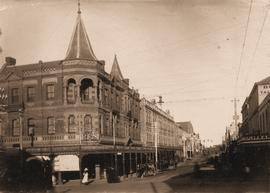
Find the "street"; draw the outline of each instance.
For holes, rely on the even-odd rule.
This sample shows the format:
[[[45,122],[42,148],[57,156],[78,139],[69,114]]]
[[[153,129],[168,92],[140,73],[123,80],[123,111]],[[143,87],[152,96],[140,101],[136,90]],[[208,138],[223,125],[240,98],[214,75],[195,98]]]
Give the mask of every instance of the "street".
[[[91,192],[104,193],[108,192],[115,193],[125,193],[123,192],[140,193],[144,192],[151,193],[163,193],[186,192],[222,192],[227,193],[235,192],[239,193],[252,192],[259,192],[261,193],[270,191],[269,182],[269,176],[264,176],[256,177],[248,179],[243,179],[236,177],[225,177],[221,175],[214,170],[208,167],[204,167],[201,171],[199,176],[195,176],[193,172],[193,163],[191,162],[190,164],[186,164],[177,168],[176,170],[169,170],[155,176],[141,178],[137,178],[127,179],[119,183],[109,184],[105,181],[97,182],[90,183],[89,185],[80,185],[79,181],[75,181],[69,182],[63,185],[56,186],[53,192],[60,193]]]

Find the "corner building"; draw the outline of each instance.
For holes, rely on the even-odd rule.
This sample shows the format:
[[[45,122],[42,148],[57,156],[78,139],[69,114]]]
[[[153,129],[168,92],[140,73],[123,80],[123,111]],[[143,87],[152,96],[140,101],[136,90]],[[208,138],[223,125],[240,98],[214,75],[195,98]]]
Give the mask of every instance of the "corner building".
[[[81,17],[81,11],[78,12],[75,28],[64,60],[45,62],[40,61],[34,64],[22,65],[16,65],[16,60],[10,57],[6,57],[6,62],[0,70],[0,92],[1,96],[0,133],[3,144],[6,148],[20,148],[36,157],[26,160],[27,164],[36,159],[49,159],[52,163],[60,181],[62,177],[62,172],[82,171],[86,166],[97,180],[104,175],[105,168],[115,167],[119,175],[126,175],[135,171],[137,164],[146,162],[148,153],[153,152],[153,149],[142,146],[140,130],[140,96],[137,91],[129,87],[129,80],[122,76],[116,55],[110,73],[104,71],[105,62],[97,59],[92,48]],[[65,160],[70,160],[67,164]]]
[[[252,170],[259,172],[266,172],[265,168],[270,168],[270,162],[269,158],[270,152],[270,93],[270,76],[260,81],[255,83],[249,95],[242,106],[242,111],[241,109],[242,117],[242,124],[239,130],[239,139],[237,140],[239,155],[244,159],[240,162],[244,163],[252,168]]]

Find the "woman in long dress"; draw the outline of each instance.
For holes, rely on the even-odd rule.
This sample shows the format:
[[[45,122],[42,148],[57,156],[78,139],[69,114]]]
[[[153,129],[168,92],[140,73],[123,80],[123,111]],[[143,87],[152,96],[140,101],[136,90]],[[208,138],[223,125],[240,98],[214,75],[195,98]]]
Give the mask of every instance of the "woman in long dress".
[[[85,168],[83,173],[83,177],[82,182],[83,184],[87,184],[89,181],[89,175],[88,170],[89,169]]]

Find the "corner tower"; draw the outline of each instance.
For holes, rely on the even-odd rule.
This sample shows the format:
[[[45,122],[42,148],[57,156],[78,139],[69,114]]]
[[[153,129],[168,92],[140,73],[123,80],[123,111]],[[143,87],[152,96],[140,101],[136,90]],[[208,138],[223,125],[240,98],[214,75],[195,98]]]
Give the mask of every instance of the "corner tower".
[[[78,2],[78,13],[75,26],[69,45],[66,55],[66,60],[73,59],[85,59],[89,60],[96,61],[97,59],[94,53],[90,42],[81,17],[80,3]]]

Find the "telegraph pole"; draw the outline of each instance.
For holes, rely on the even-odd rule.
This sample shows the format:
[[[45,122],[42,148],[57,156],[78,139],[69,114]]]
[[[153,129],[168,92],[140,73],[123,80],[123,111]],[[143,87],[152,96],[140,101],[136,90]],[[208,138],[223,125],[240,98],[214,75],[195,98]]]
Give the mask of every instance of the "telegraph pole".
[[[156,172],[158,168],[158,122],[154,122],[155,132],[155,158]]]
[[[238,123],[239,115],[237,113],[237,102],[239,102],[239,100],[235,98],[232,100],[230,101],[234,103],[234,113],[233,118],[235,126],[236,131],[238,134]]]
[[[19,109],[19,117],[20,131],[20,135],[19,139],[20,145],[20,149],[22,152],[23,148],[23,116],[22,118],[23,114],[22,116],[23,112],[23,109]]]

